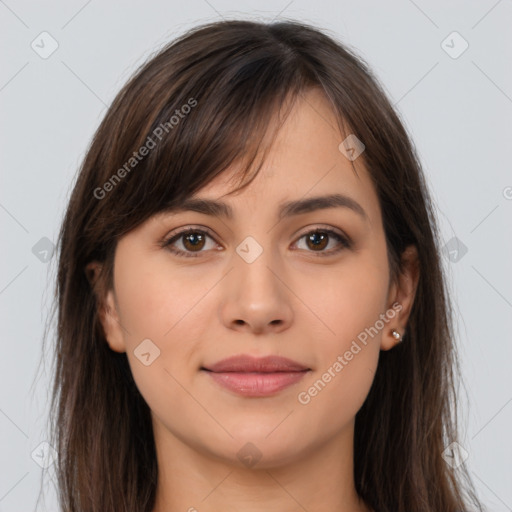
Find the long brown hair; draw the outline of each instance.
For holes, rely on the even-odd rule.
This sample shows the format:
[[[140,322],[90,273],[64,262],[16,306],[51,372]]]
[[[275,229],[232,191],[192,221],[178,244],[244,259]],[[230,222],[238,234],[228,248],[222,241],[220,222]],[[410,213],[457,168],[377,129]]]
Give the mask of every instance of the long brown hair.
[[[366,145],[362,158],[379,196],[392,278],[399,276],[402,250],[411,243],[418,248],[420,277],[403,344],[382,353],[370,393],[355,418],[354,474],[357,493],[377,512],[462,512],[470,505],[482,510],[465,466],[454,469],[443,460],[442,451],[457,439],[456,378],[460,372],[453,342],[452,312],[440,258],[439,235],[434,211],[416,151],[397,113],[364,60],[345,44],[309,25],[291,21],[269,23],[235,20],[200,25],[166,46],[141,67],[117,95],[94,136],[77,178],[59,235],[56,301],[58,316],[51,411],[53,443],[58,453],[58,498],[65,512],[91,512],[152,511],[158,475],[150,412],[132,378],[126,355],[109,350],[99,319],[102,296],[112,284],[113,255],[119,238],[153,215],[195,193],[233,163],[242,161],[241,188],[249,184],[260,168],[277,124],[273,122],[289,103],[312,87],[319,88],[332,105],[342,135],[354,134]],[[93,260],[104,262],[100,280],[91,284],[84,267]],[[243,183],[252,168],[256,172]]]

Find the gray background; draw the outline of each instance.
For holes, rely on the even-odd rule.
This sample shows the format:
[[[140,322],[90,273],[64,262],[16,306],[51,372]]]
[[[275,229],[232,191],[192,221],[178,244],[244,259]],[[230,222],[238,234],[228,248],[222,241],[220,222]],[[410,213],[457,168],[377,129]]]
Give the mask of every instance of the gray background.
[[[44,443],[50,368],[47,363],[38,369],[44,325],[52,299],[55,258],[47,262],[76,173],[91,138],[106,109],[128,77],[152,52],[193,25],[218,19],[242,17],[267,20],[284,17],[306,21],[329,31],[356,49],[371,65],[400,113],[417,146],[438,211],[444,245],[451,249],[444,259],[454,296],[458,343],[468,395],[460,394],[462,445],[469,455],[466,461],[483,502],[494,512],[512,511],[512,411],[511,338],[512,287],[511,254],[512,175],[510,165],[512,102],[512,2],[508,0],[435,2],[419,1],[372,2],[320,1],[193,0],[186,2],[55,1],[39,3],[22,0],[0,0],[0,35],[3,52],[0,70],[1,160],[0,219],[2,238],[2,264],[0,268],[1,347],[0,364],[0,512],[36,510],[43,465],[51,463],[51,451]],[[37,510],[58,510],[53,489],[50,484]],[[50,36],[39,36],[45,30],[58,42],[58,49],[45,60],[31,46],[33,40],[39,51],[50,49]],[[470,46],[458,57],[463,41],[449,34],[456,30]],[[54,465],[46,469],[50,481]]]

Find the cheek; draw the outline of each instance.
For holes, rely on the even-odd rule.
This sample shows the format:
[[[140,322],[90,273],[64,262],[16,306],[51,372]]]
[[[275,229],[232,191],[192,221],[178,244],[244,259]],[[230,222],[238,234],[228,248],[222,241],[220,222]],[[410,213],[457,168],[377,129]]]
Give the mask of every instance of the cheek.
[[[118,295],[119,312],[123,323],[126,327],[125,335],[129,344],[138,343],[143,339],[149,338],[155,341],[159,340],[163,347],[167,345],[183,323],[190,323],[190,318],[194,316],[200,299],[208,290],[208,279],[197,280],[185,269],[173,269],[165,259],[160,257],[150,259],[146,254],[139,257],[133,251],[129,257],[125,257],[119,261],[115,276]]]
[[[297,396],[298,408],[304,423],[303,427],[307,431],[315,433],[321,433],[324,438],[339,433],[343,428],[351,423],[362,406],[371,387],[378,362],[379,352],[372,347],[365,348],[361,346],[358,353],[353,354],[350,361],[344,356],[345,352],[341,353],[341,359],[332,358],[326,366],[315,373],[311,380],[300,389]]]
[[[375,257],[376,253],[369,249],[364,252],[352,256],[351,261],[335,270],[327,276],[310,283],[309,287],[316,290],[313,301],[315,309],[331,335],[326,338],[331,340],[328,344],[331,352],[342,350],[347,342],[350,346],[350,340],[354,339],[371,327],[379,320],[381,314],[385,312],[388,288],[387,267]],[[365,338],[363,333],[360,338]]]
[[[149,258],[143,255],[137,256],[136,250],[129,251],[125,249],[115,266],[115,279],[120,318],[122,325],[127,355],[134,380],[139,390],[152,410],[166,410],[170,404],[189,399],[180,384],[189,385],[191,369],[196,368],[198,358],[197,353],[199,345],[196,340],[204,339],[203,326],[208,324],[201,299],[208,291],[209,279],[196,280],[186,269],[169,271],[171,265],[157,257],[147,264],[140,264]],[[212,278],[211,288],[215,282]]]
[[[315,410],[318,415],[324,421],[336,419],[338,424],[345,422],[359,410],[369,392],[378,363],[381,338],[385,335],[389,320],[385,314],[387,294],[387,268],[383,262],[375,257],[378,251],[369,249],[355,256],[351,263],[338,269],[334,277],[320,286],[322,280],[317,280],[317,291],[323,289],[323,293],[316,292],[312,299],[325,328],[321,332],[316,370],[307,383],[301,387],[302,397],[297,397],[300,404]]]

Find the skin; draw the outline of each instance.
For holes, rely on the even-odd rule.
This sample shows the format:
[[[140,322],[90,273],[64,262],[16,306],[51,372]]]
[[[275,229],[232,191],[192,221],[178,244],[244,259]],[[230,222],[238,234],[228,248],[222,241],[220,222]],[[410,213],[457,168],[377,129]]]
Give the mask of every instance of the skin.
[[[135,382],[152,412],[159,471],[155,512],[264,511],[359,512],[371,510],[357,497],[353,477],[353,441],[355,416],[369,392],[381,350],[390,350],[398,343],[391,334],[392,328],[403,334],[415,295],[418,278],[417,253],[412,245],[403,253],[404,271],[396,283],[390,282],[385,236],[377,196],[361,159],[355,161],[359,177],[354,174],[350,161],[338,150],[342,138],[328,103],[319,92],[311,91],[294,106],[257,178],[243,191],[225,198],[237,168],[230,168],[197,193],[198,197],[224,200],[234,209],[234,219],[189,212],[157,214],[120,239],[114,257],[114,288],[108,292],[100,315],[108,344],[113,351],[126,352]],[[236,354],[285,356],[312,368],[301,381],[274,395],[265,398],[243,397],[221,387],[199,368]],[[348,350],[358,335],[377,321],[397,301],[403,308],[353,357],[306,405],[298,402],[298,393],[306,391]],[[336,192],[351,196],[366,210],[367,220],[348,208],[334,207],[277,220],[277,209],[282,202]],[[188,225],[213,231],[195,251],[198,257],[180,257],[158,244]],[[333,237],[318,250],[304,235],[318,227],[332,229],[351,238],[353,245],[346,249]],[[248,235],[254,238],[264,250],[256,260],[248,264],[235,250]],[[146,337],[160,349],[160,356],[146,367],[133,352]],[[250,441],[262,456],[256,465],[248,468],[236,455]],[[194,253],[194,245],[180,237],[173,246]],[[95,261],[89,266],[97,277],[102,265]]]

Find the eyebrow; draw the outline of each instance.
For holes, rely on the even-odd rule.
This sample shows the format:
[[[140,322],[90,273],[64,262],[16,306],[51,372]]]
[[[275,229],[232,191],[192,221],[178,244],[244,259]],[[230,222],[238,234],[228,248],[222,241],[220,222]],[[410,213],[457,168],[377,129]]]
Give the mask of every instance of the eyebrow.
[[[329,194],[331,195],[318,196],[286,202],[280,205],[278,212],[278,219],[280,220],[286,217],[290,217],[323,209],[341,207],[350,209],[367,221],[369,220],[367,213],[359,203],[350,197],[342,194]],[[176,213],[188,211],[192,211],[208,215],[223,217],[233,219],[233,210],[231,206],[223,202],[211,199],[201,198],[187,198],[178,205],[166,210],[171,213]]]

